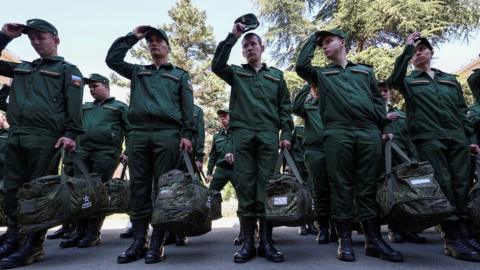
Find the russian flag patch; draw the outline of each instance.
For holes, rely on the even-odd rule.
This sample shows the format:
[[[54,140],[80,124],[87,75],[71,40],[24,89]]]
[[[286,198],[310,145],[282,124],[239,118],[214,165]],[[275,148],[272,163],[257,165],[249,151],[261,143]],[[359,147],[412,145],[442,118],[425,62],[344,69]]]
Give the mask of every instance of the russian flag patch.
[[[78,87],[80,87],[82,82],[82,81],[81,77],[73,75],[72,74],[71,79],[72,84]]]

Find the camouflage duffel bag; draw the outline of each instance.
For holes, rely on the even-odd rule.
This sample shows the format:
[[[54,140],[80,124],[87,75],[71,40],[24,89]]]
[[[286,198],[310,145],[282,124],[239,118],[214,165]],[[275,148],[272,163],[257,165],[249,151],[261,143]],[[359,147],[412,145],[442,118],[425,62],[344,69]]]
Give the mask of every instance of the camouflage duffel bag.
[[[454,214],[455,209],[451,204],[434,177],[434,172],[432,166],[427,162],[412,162],[406,155],[397,145],[388,140],[385,146],[385,159],[386,173],[381,176],[377,182],[377,189],[376,198],[380,208],[382,216],[386,218],[389,224],[406,231],[419,232],[427,228],[437,225],[446,218]],[[392,168],[391,165],[391,151],[392,147],[400,155],[405,162]]]
[[[476,181],[473,185],[473,186],[469,192],[469,200],[468,207],[473,224],[475,226],[475,230],[480,233],[480,157],[478,154],[475,159],[476,171]]]
[[[2,185],[0,188],[0,227],[7,226],[7,218],[4,211],[4,193],[3,182]]]
[[[196,236],[204,234],[211,230],[211,210],[213,201],[213,194],[201,181],[199,176],[195,173],[194,166],[186,151],[182,151],[182,156],[186,164],[188,173],[177,169],[168,172],[160,177],[157,184],[159,189],[154,203],[151,224],[155,227],[159,227],[172,233],[179,234],[183,236]]]
[[[126,171],[127,166],[124,163],[122,170],[120,178],[114,178],[104,184],[108,195],[108,203],[107,207],[98,212],[108,215],[108,214],[123,213],[128,213],[130,210],[129,206],[130,202],[130,181],[125,179]]]
[[[266,186],[265,219],[274,226],[299,226],[312,223],[314,214],[312,197],[308,187],[302,179],[293,159],[288,151],[284,149],[280,152],[277,162],[273,179],[268,182]],[[285,158],[293,174],[280,174],[280,168]]]
[[[51,175],[38,178],[23,184],[19,187],[17,195],[18,203],[17,219],[20,226],[25,232],[30,232],[50,228],[80,218],[89,216],[96,213],[100,209],[105,208],[108,203],[108,195],[99,175],[89,173],[81,160],[74,153],[73,158],[75,163],[83,174],[80,176],[71,177],[64,174],[63,169],[61,175]]]

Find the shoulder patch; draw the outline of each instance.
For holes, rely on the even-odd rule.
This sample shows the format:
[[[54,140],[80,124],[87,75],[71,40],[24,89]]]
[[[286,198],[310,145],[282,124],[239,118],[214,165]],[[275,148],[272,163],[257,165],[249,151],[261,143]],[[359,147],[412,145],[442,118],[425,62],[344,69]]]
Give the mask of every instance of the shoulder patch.
[[[267,74],[264,74],[264,78],[268,79],[275,82],[279,82],[282,80],[280,79],[275,77]]]
[[[363,74],[368,76],[369,74],[369,72],[365,70],[359,69],[352,69],[354,68],[351,69],[352,73]]]
[[[77,86],[75,87],[80,87],[82,83],[82,78],[79,76],[75,75],[71,75],[71,81],[72,85]]]
[[[322,74],[327,75],[331,75],[338,74],[341,72],[337,70],[332,70],[330,71],[322,71]]]
[[[413,80],[408,84],[415,85],[425,85],[430,83],[430,81],[428,80]]]
[[[448,85],[453,86],[457,86],[457,83],[453,82],[454,81],[444,80],[438,80],[439,83]]]

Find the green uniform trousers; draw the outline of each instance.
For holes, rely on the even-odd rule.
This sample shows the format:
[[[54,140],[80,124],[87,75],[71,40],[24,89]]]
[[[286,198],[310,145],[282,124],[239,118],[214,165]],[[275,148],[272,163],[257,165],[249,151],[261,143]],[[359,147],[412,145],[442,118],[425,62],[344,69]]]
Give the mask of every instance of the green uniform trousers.
[[[130,170],[131,212],[130,217],[132,221],[147,219],[151,219],[152,209],[152,190],[155,195],[156,186],[156,182],[161,175],[175,168],[178,161],[179,155],[180,131],[175,129],[165,129],[153,131],[133,130],[129,133],[129,138],[126,146]]]
[[[314,150],[306,149],[304,154],[305,164],[308,174],[308,182],[312,195],[314,203],[314,207],[315,219],[318,220],[329,217],[330,215],[330,194],[329,185],[326,168],[326,163],[325,154],[323,150]]]
[[[469,198],[468,193],[472,185],[471,174],[471,166],[467,139],[442,139],[414,140],[420,159],[430,162],[434,170],[435,178],[452,205],[457,208],[456,216],[452,217],[453,220],[460,218],[469,219],[467,205]]]
[[[90,173],[95,173],[101,175],[102,179],[104,183],[112,179],[112,177],[117,166],[118,166],[120,154],[119,150],[113,149],[81,149],[78,153],[80,158],[83,162]],[[80,175],[81,173],[77,167],[75,167],[75,171],[76,175]]]
[[[339,220],[353,220],[360,221],[378,217],[378,207],[376,201],[376,180],[379,175],[383,156],[382,157],[381,135],[379,129],[362,129],[325,129],[324,138],[325,151],[327,162],[327,172],[330,185],[331,195],[331,213],[332,219]]]
[[[260,218],[264,217],[265,211],[265,197],[266,199],[265,189],[267,182],[272,178],[277,157],[278,157],[278,141],[279,143],[278,133],[270,131],[257,131],[241,128],[234,128],[232,134],[234,153],[234,164],[235,188],[239,202],[237,215],[241,217],[254,218]]]
[[[5,198],[4,202],[5,212],[11,223],[16,223],[17,202],[17,190],[20,185],[31,181],[42,176],[58,174],[59,163],[61,155],[60,151],[54,147],[59,137],[34,134],[17,134],[13,133],[8,139],[6,153],[5,168],[6,176],[4,180],[5,194]]]
[[[217,191],[221,191],[229,181],[231,182],[233,186],[235,186],[234,181],[234,171],[230,169],[220,168],[222,167],[216,167],[213,176],[213,178],[209,186],[209,189],[212,190]]]

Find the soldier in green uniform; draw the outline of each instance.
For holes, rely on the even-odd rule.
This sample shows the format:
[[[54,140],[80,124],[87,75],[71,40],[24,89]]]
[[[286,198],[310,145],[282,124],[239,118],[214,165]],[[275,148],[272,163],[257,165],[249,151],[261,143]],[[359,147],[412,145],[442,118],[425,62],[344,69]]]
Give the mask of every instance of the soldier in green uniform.
[[[467,81],[473,95],[475,99],[475,103],[469,107],[468,114],[468,118],[476,134],[477,142],[480,141],[480,102],[479,104],[480,98],[480,69],[475,69],[469,77]]]
[[[3,186],[4,172],[5,157],[8,134],[9,125],[7,121],[5,112],[4,111],[0,111],[0,180],[1,186]]]
[[[191,141],[194,133],[193,100],[193,93],[188,72],[174,65],[168,61],[170,49],[168,37],[162,29],[158,29],[148,26],[139,26],[125,36],[118,38],[112,45],[107,54],[106,62],[109,67],[131,81],[131,88],[130,105],[127,115],[131,128],[126,148],[130,166],[131,210],[130,216],[134,233],[134,237],[132,243],[126,251],[119,255],[117,259],[118,263],[128,263],[139,259],[145,256],[145,263],[155,263],[164,259],[164,250],[163,246],[165,231],[155,227],[150,238],[150,245],[147,252],[147,243],[148,229],[152,213],[152,186],[155,180],[160,176],[175,167],[179,157],[179,150],[193,151]],[[128,51],[142,38],[146,38],[147,44],[153,63],[149,65],[140,65],[127,63],[124,59]]]
[[[84,80],[90,89],[90,93],[95,101],[85,103],[82,108],[85,133],[79,136],[79,151],[77,151],[80,158],[86,166],[89,172],[101,175],[102,181],[104,183],[112,179],[114,171],[118,165],[122,151],[122,144],[129,130],[129,124],[127,118],[127,113],[128,107],[125,103],[121,102],[110,96],[109,79],[99,74],[94,73]],[[76,231],[72,238],[65,240],[60,243],[60,247],[64,248],[75,247],[85,248],[95,246],[99,244],[101,240],[101,235],[100,231],[105,217],[104,215],[98,215],[78,220],[78,223]],[[76,174],[81,174],[76,167]]]
[[[32,62],[13,63],[6,61],[0,61],[0,75],[13,78],[8,107],[7,118],[10,125],[5,167],[5,210],[8,220],[7,237],[0,247],[1,266],[5,268],[11,268],[29,264],[44,258],[43,243],[46,230],[36,232],[28,234],[25,241],[19,246],[19,231],[16,217],[17,209],[17,192],[19,185],[45,175],[57,174],[60,155],[58,148],[63,147],[67,152],[74,151],[76,147],[75,137],[83,131],[81,112],[81,108],[83,93],[83,80],[82,75],[78,69],[58,55],[57,48],[60,41],[57,30],[52,24],[40,19],[32,19],[27,21],[26,25],[10,23],[4,25],[0,34],[0,50],[4,49],[11,40],[18,37],[23,33],[27,34],[31,44],[40,57]]]
[[[391,89],[388,88],[385,81],[379,81],[378,85],[381,93],[385,101],[385,106],[387,113],[387,117],[390,121],[389,128],[394,136],[393,137],[393,142],[409,157],[414,160],[418,160],[418,156],[415,147],[408,134],[406,114],[402,111],[394,107],[391,102]],[[426,238],[420,237],[417,233],[404,231],[400,228],[395,228],[395,226],[389,224],[389,230],[388,237],[390,242],[395,243],[402,243],[406,241],[417,243],[426,243]],[[392,152],[392,166],[395,166],[404,163],[401,158],[396,152]]]
[[[243,55],[248,63],[240,66],[227,64],[231,50],[244,31],[246,25],[240,22],[235,24],[231,33],[217,47],[212,64],[212,71],[231,86],[230,105],[229,109],[232,132],[233,152],[230,156],[230,162],[234,161],[234,169],[237,195],[239,202],[237,215],[240,217],[242,233],[245,239],[240,249],[234,256],[234,261],[238,263],[246,262],[257,255],[265,258],[270,261],[279,262],[283,261],[283,254],[277,251],[273,245],[272,238],[273,226],[265,221],[265,189],[267,182],[273,175],[279,147],[289,149],[293,125],[289,95],[282,71],[268,66],[262,62],[261,57],[264,50],[261,39],[257,34],[251,33],[246,34],[241,42]],[[260,243],[255,250],[254,233],[257,218],[260,220]],[[279,130],[281,133],[279,141]]]
[[[309,83],[314,85],[318,88],[320,99],[321,116],[324,124],[324,143],[327,160],[327,172],[330,184],[331,196],[331,216],[336,224],[339,241],[337,256],[340,260],[351,261],[355,260],[351,237],[352,220],[356,219],[361,222],[366,237],[365,246],[366,255],[392,261],[402,261],[403,257],[401,253],[394,250],[381,238],[378,214],[378,207],[375,199],[376,185],[376,180],[380,172],[379,160],[382,154],[381,143],[382,137],[381,133],[387,122],[383,99],[379,92],[373,69],[368,66],[351,62],[346,59],[346,34],[336,29],[329,31],[321,31],[314,34],[309,38],[300,53],[296,67],[297,74]],[[317,44],[321,47],[326,57],[332,63],[324,67],[313,67],[311,64]],[[391,137],[384,129],[384,138]],[[354,213],[354,196],[356,213]]]
[[[308,172],[308,179],[311,190],[314,203],[315,217],[319,225],[319,229],[316,240],[318,244],[325,244],[329,243],[331,236],[334,238],[330,233],[330,195],[326,167],[326,161],[323,140],[323,125],[320,110],[320,102],[317,89],[313,86],[305,85],[301,91],[295,97],[292,108],[293,113],[305,120],[305,134],[303,139],[303,143],[305,150],[304,157],[306,168]]]
[[[466,119],[467,108],[460,85],[454,76],[430,67],[433,54],[433,49],[427,39],[421,37],[420,33],[416,32],[408,36],[406,46],[403,52],[396,60],[394,69],[388,81],[389,86],[399,91],[405,99],[407,112],[409,133],[416,147],[420,159],[429,161],[435,172],[435,177],[439,184],[451,203],[456,207],[456,214],[441,223],[444,241],[444,253],[458,259],[474,261],[480,261],[480,243],[474,240],[469,230],[469,216],[467,208],[469,190],[472,186],[470,160],[469,152],[479,152],[474,137],[470,142],[467,137],[470,133]],[[407,69],[410,62],[414,65],[415,69],[407,76]]]

